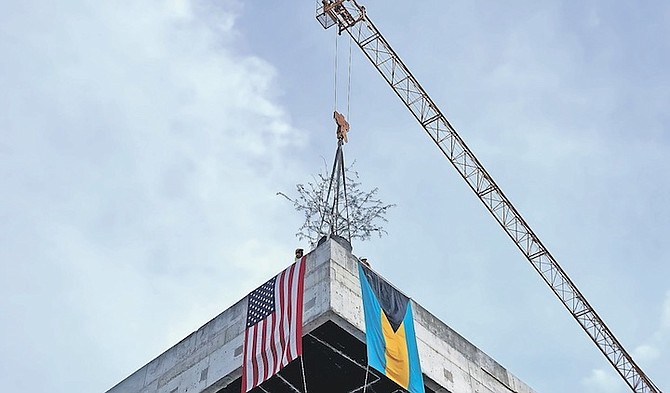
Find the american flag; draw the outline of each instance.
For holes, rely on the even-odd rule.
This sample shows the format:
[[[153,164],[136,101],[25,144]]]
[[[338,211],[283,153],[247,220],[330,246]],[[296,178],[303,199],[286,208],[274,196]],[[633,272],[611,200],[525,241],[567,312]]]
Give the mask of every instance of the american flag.
[[[249,391],[271,377],[290,362],[302,354],[302,322],[303,288],[305,265],[305,257],[302,258],[252,292],[248,297],[248,308],[245,334],[242,385],[242,393]]]

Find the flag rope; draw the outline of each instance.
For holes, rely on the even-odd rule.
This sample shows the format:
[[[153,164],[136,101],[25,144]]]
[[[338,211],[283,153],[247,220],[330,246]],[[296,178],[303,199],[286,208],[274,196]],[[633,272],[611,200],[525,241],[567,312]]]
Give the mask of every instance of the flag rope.
[[[303,381],[304,389],[304,393],[307,393],[307,389],[305,373],[304,362],[304,355],[300,357],[301,363],[301,368]]]
[[[369,372],[369,363],[366,367],[366,371],[364,384],[363,389],[363,393],[365,393],[367,389],[368,378]]]

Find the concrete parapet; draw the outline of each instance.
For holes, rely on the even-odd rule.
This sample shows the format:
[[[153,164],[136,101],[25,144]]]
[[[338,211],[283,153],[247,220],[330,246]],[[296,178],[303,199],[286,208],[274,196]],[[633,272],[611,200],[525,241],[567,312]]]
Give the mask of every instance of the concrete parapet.
[[[241,376],[242,356],[247,303],[245,297],[193,333],[110,389],[107,393],[184,393],[201,392],[208,393],[227,392],[232,384]],[[415,302],[413,306],[418,348],[426,387],[432,392],[523,393],[533,393],[533,390],[495,361]],[[358,277],[358,259],[334,239],[328,239],[307,255],[303,305],[303,334],[307,335],[327,322],[332,322],[359,341],[365,343],[365,332],[360,285]],[[347,348],[337,350],[346,352]]]

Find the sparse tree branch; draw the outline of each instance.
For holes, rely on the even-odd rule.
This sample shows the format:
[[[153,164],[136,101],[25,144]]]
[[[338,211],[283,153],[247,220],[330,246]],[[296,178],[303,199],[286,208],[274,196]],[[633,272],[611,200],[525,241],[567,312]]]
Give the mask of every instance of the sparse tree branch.
[[[368,240],[374,235],[381,237],[387,233],[382,224],[387,222],[386,213],[396,204],[385,204],[377,198],[378,187],[368,191],[362,190],[358,172],[352,169],[355,161],[345,169],[345,173],[347,188],[348,222],[347,213],[343,208],[334,218],[332,214],[332,200],[326,200],[330,183],[330,179],[326,166],[325,173],[319,173],[312,176],[312,181],[296,185],[297,197],[292,198],[281,192],[276,193],[292,203],[296,211],[300,212],[304,215],[305,220],[296,234],[299,240],[307,239],[314,245],[335,223],[337,228],[348,228],[351,239]],[[340,186],[338,198],[344,202],[344,188]],[[336,192],[333,188],[330,193]]]

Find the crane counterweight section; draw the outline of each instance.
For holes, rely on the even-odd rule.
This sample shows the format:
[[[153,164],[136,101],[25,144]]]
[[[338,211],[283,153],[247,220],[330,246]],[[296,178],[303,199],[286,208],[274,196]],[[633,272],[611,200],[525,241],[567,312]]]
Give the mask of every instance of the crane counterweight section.
[[[641,369],[615,337],[596,312],[502,191],[419,83],[371,21],[365,11],[355,0],[324,0],[317,3],[316,18],[326,30],[337,24],[340,35],[344,30],[348,33],[446,157],[543,279],[632,390],[639,393],[660,393],[661,391]]]

